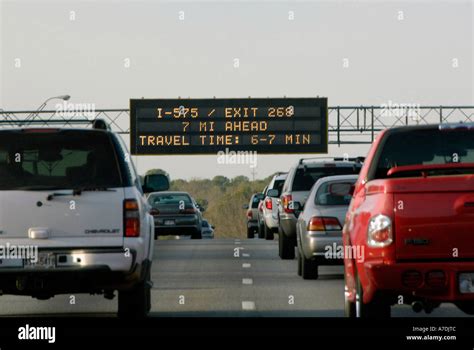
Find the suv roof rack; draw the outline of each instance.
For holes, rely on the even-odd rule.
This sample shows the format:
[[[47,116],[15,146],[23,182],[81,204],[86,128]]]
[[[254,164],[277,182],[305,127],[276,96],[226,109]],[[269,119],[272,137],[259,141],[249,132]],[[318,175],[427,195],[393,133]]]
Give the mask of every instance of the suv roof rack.
[[[91,124],[93,129],[104,130],[111,130],[109,124],[104,120],[99,118],[100,119],[67,119],[43,120],[0,120],[0,125],[4,125],[20,127],[27,127],[33,125],[41,124],[41,126],[56,125],[61,125],[57,127],[60,127],[66,125],[72,126],[75,125],[84,125]]]
[[[363,163],[365,159],[365,157],[359,156],[357,157],[346,158],[342,157],[317,157],[301,158],[298,163],[299,164],[301,165],[302,164],[306,161],[313,160],[321,160],[340,161],[355,162],[359,163]]]

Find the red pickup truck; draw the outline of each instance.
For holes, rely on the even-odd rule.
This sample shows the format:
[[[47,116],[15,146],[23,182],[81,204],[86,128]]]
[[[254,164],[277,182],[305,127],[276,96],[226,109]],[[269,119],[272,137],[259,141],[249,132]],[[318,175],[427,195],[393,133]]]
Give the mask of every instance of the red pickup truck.
[[[372,145],[353,190],[353,196],[343,230],[345,277],[345,314],[350,317],[390,317],[391,306],[397,304],[410,304],[416,312],[424,311],[429,313],[443,302],[453,303],[468,315],[474,313],[474,123],[413,126],[394,128],[383,131]]]

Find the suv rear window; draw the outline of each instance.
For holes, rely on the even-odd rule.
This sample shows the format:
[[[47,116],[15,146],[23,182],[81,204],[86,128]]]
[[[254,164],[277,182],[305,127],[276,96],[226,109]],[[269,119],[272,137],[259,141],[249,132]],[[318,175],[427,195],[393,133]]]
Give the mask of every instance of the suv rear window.
[[[419,165],[444,164],[451,163],[474,163],[474,130],[457,129],[451,130],[425,129],[416,130],[398,131],[388,135],[378,159],[376,168],[371,173],[373,178],[386,178],[389,169],[396,166]],[[472,173],[472,170],[458,170],[442,170],[443,173],[455,171],[455,173],[468,172]]]
[[[292,191],[310,191],[315,182],[322,177],[340,175],[358,174],[360,172],[361,166],[360,164],[356,164],[354,167],[350,166],[338,167],[314,167],[298,168],[296,171],[292,187]]]
[[[253,195],[252,198],[251,208],[255,209],[258,208],[258,205],[260,201],[263,198],[259,198],[261,197],[257,195]]]
[[[283,186],[285,182],[285,180],[275,180],[274,185],[273,183],[273,188],[271,189],[277,189],[278,191],[278,195],[279,197],[282,191]]]
[[[0,132],[0,190],[28,190],[71,189],[87,187],[122,187],[121,175],[112,143],[107,133],[90,131],[70,131],[34,132]]]

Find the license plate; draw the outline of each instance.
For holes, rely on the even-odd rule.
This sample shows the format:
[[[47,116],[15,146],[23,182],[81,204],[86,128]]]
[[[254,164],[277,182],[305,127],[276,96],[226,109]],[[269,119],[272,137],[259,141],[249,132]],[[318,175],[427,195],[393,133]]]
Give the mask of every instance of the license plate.
[[[164,223],[164,225],[171,226],[171,225],[175,225],[175,220],[165,220]]]
[[[21,267],[19,268],[23,267],[23,259],[0,259],[0,268],[4,268],[8,267],[10,268]]]
[[[470,273],[461,273],[459,276],[459,288],[461,293],[464,294],[470,293],[474,293],[474,272]]]
[[[36,260],[32,259],[26,259],[25,262],[25,268],[52,268],[56,267],[56,258],[54,253],[46,253],[42,252],[44,253],[38,253],[38,256]]]

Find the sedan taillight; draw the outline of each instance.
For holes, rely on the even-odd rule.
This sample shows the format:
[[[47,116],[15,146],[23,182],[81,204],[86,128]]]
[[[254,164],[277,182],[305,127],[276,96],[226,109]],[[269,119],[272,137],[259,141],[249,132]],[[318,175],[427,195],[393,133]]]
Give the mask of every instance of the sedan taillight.
[[[342,230],[342,228],[337,218],[329,217],[312,217],[309,222],[307,228],[308,231],[337,231]]]
[[[139,237],[140,233],[140,223],[139,206],[137,200],[133,199],[124,199],[124,237]]]

